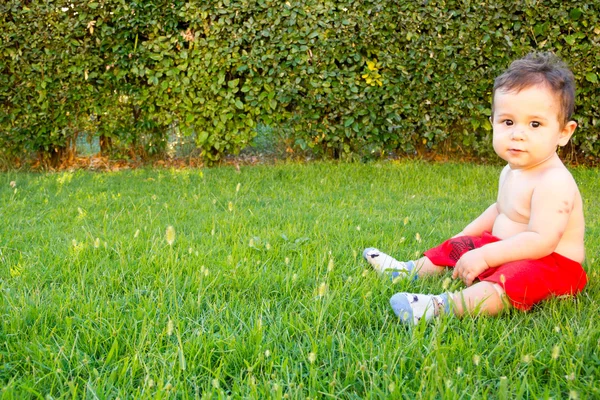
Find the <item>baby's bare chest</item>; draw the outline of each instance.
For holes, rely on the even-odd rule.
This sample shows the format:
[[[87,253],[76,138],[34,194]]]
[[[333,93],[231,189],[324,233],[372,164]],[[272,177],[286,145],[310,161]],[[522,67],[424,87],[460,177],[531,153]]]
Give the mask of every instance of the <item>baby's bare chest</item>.
[[[500,213],[504,214],[514,221],[522,223],[528,223],[531,212],[531,201],[534,188],[534,183],[527,179],[512,179],[508,178],[501,187],[498,196],[497,202]]]

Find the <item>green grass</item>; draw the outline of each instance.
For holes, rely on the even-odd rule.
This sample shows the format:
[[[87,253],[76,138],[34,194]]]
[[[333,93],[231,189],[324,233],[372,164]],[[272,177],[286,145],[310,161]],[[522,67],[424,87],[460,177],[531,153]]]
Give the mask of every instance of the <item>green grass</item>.
[[[494,200],[499,167],[467,165],[384,162],[364,165],[324,163],[242,167],[240,172],[228,167],[198,170],[140,170],[112,173],[70,172],[50,174],[5,173],[0,175],[0,313],[0,398],[281,398],[570,398],[598,398],[600,394],[600,297],[597,271],[600,246],[599,170],[576,168],[573,172],[585,200],[589,285],[577,299],[549,300],[528,313],[511,311],[498,318],[443,318],[431,324],[408,328],[399,324],[388,305],[389,297],[398,291],[440,292],[446,277],[393,284],[376,276],[361,258],[362,249],[373,245],[401,258],[410,258],[457,232]],[[165,233],[168,226],[175,228],[175,241],[169,246]],[[453,281],[450,288],[459,289],[462,284]]]

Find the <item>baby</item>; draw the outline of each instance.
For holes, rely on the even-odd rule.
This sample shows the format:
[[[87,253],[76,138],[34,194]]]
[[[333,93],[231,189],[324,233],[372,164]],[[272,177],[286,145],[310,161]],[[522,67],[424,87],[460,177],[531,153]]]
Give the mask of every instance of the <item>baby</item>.
[[[574,108],[574,77],[568,67],[551,53],[535,53],[514,61],[506,71],[494,81],[492,106],[493,149],[507,164],[500,174],[497,200],[457,235],[424,253],[424,257],[414,261],[400,262],[374,248],[365,249],[363,256],[379,273],[390,271],[393,277],[411,273],[418,277],[442,273],[446,267],[454,267],[452,277],[461,279],[468,287],[460,292],[435,295],[397,293],[390,300],[393,310],[403,322],[416,324],[422,318],[429,320],[445,312],[461,316],[467,313],[482,313],[494,315],[511,306],[525,311],[550,296],[574,295],[585,287],[587,278],[581,264],[584,259],[584,220],[581,197],[575,180],[557,155],[557,147],[567,145],[578,124],[571,119]]]

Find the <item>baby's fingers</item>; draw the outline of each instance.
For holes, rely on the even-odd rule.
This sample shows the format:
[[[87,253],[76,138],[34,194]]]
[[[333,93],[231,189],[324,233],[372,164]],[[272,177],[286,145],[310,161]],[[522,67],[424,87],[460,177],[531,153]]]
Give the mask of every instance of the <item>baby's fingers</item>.
[[[452,279],[456,279],[458,276],[458,272],[456,268],[453,271],[452,275]]]
[[[474,279],[470,277],[470,274],[467,274],[464,280],[465,284],[467,287],[471,286],[474,280]]]

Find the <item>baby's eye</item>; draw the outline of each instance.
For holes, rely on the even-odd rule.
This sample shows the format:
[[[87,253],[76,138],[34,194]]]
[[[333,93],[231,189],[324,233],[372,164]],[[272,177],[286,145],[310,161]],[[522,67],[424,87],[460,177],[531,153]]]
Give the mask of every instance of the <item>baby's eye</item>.
[[[537,128],[541,125],[540,123],[536,121],[533,121],[530,123],[531,127],[536,128]]]
[[[513,121],[508,119],[506,120],[504,120],[503,123],[508,126],[512,126],[513,125]]]

